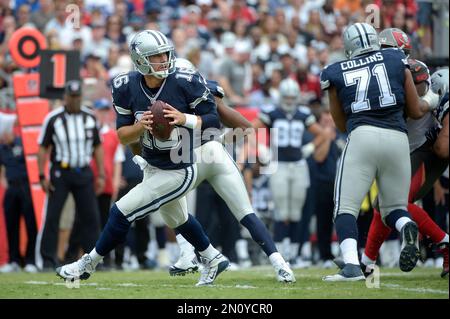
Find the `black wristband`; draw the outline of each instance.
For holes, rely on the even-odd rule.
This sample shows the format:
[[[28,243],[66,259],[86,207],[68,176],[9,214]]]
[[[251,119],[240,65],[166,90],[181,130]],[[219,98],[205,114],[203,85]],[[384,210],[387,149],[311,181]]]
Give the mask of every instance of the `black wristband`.
[[[39,174],[39,181],[45,180],[45,174]]]

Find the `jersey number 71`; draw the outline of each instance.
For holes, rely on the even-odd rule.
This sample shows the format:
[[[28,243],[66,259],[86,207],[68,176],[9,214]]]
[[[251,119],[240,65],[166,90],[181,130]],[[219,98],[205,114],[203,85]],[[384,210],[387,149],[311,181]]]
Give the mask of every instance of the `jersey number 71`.
[[[391,89],[386,69],[384,63],[374,64],[371,71],[368,66],[360,69],[344,72],[343,75],[346,87],[356,85],[355,101],[351,104],[352,112],[355,113],[372,109],[368,98],[367,98],[370,81],[376,79],[380,93],[379,98],[379,107],[385,107],[397,104],[396,103],[396,98]]]

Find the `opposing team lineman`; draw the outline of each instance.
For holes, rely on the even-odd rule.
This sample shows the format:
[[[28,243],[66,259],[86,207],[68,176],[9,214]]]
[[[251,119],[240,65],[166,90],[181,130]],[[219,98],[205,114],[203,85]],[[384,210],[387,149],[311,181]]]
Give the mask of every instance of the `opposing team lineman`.
[[[428,132],[433,131],[436,123],[432,113],[428,113],[418,120],[407,119],[408,136],[410,149],[411,169],[412,177],[407,209],[413,219],[417,224],[421,234],[429,237],[443,252],[443,269],[441,276],[448,274],[448,249],[449,237],[429,216],[422,208],[413,203],[422,198],[432,189],[434,183],[443,173],[448,165],[448,132],[447,139],[443,138],[445,128],[441,133],[440,139],[435,143],[434,138],[427,139]],[[378,256],[380,247],[389,236],[391,229],[382,222],[379,211],[374,208],[374,214],[369,231],[364,253],[361,259],[361,266],[366,276],[370,274]],[[392,47],[401,49],[408,57],[411,49],[410,39],[402,30],[394,28],[382,30],[379,35],[381,48],[387,48]],[[408,58],[409,65],[417,92],[419,96],[425,96],[430,88],[430,77],[428,68],[423,62]],[[413,260],[400,258],[399,263],[401,271],[410,271],[417,265]],[[441,79],[437,75],[441,73],[434,73],[435,82]],[[444,116],[436,118],[442,122]],[[432,146],[437,143],[438,151]]]
[[[334,220],[342,254],[345,265],[338,274],[324,277],[323,281],[353,281],[366,279],[359,265],[357,249],[358,229],[356,221],[362,201],[375,179],[379,188],[379,203],[381,216],[385,224],[401,233],[402,241],[401,255],[406,259],[417,260],[419,251],[418,244],[418,229],[407,211],[408,194],[411,172],[409,158],[409,149],[404,111],[412,119],[418,119],[430,110],[430,95],[425,96],[425,101],[419,99],[404,53],[397,49],[389,49],[381,50],[377,33],[371,25],[364,23],[356,23],[346,28],[343,34],[344,48],[348,60],[337,62],[325,68],[321,74],[321,88],[329,91],[330,110],[338,129],[348,133],[348,140],[341,157],[335,183],[335,199]]]
[[[230,265],[228,259],[212,246],[198,221],[193,216],[188,214],[185,194],[192,188],[197,176],[197,167],[193,160],[193,129],[219,128],[220,124],[213,97],[202,81],[192,74],[184,74],[176,70],[175,65],[174,47],[160,31],[146,30],[136,34],[130,44],[130,53],[134,64],[139,72],[135,71],[119,75],[113,81],[113,101],[117,116],[117,133],[122,144],[128,144],[140,139],[142,148],[142,156],[149,164],[144,172],[143,181],[113,205],[110,211],[109,218],[94,249],[88,254],[84,255],[76,262],[57,268],[57,274],[61,277],[69,280],[89,278],[102,258],[120,243],[124,242],[132,222],[166,206],[168,210],[161,210],[161,215],[168,226],[177,230],[193,244],[203,258],[205,270],[210,275],[209,282],[211,282]],[[151,134],[152,114],[147,108],[157,100],[162,100],[171,105],[168,116],[173,124],[178,125],[169,139],[164,141],[158,140]],[[180,149],[184,152],[182,160],[173,157]],[[204,285],[201,277],[197,285]]]
[[[246,190],[242,176],[234,161],[220,142],[209,140],[195,150],[197,161],[197,178],[194,184],[194,188],[206,179],[218,194],[222,197],[236,218],[244,227],[248,229],[252,237],[266,254],[274,268],[278,282],[295,282],[295,277],[289,266],[277,250],[268,230],[259,218],[255,214]],[[236,111],[223,104],[223,90],[213,81],[207,81],[207,85],[212,93],[214,94],[221,120],[227,125],[234,128],[246,129],[251,127],[246,119]],[[173,275],[179,275],[194,270],[196,266],[195,255],[192,247],[183,239],[184,235],[179,233],[176,240],[180,243],[181,257],[176,264],[170,267],[169,272]],[[198,74],[193,65],[189,65],[189,61],[180,59],[176,65],[180,66],[179,70],[193,74]],[[211,268],[203,268],[199,283],[206,285],[212,283],[208,272]],[[170,206],[160,208],[163,214],[169,214]],[[233,134],[223,136],[224,140],[232,139]],[[242,131],[236,135],[242,136],[246,133]],[[208,161],[210,157],[221,160]]]

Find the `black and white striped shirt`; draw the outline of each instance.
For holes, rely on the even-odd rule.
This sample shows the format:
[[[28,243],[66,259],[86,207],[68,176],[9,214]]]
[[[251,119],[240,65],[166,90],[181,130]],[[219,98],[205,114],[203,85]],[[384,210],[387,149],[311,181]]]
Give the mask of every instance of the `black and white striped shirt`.
[[[94,113],[86,107],[82,106],[80,112],[75,114],[71,114],[66,111],[64,107],[59,107],[48,114],[44,120],[42,129],[37,142],[42,146],[47,147],[51,145],[53,146],[51,157],[52,164],[56,162],[72,168],[77,167],[85,167],[89,165],[91,160],[94,147],[101,143],[97,122]]]

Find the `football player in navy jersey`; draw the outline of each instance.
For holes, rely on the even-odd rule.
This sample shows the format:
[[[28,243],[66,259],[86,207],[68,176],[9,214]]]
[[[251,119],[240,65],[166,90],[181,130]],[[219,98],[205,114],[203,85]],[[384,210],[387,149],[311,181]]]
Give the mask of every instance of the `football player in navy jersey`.
[[[415,264],[419,256],[417,225],[411,219],[407,211],[408,195],[411,173],[407,132],[404,114],[417,120],[432,109],[434,96],[428,94],[419,100],[404,52],[395,48],[381,50],[377,33],[373,27],[366,23],[355,23],[345,29],[343,36],[345,53],[348,60],[334,63],[325,68],[321,74],[321,88],[329,91],[330,110],[338,129],[348,133],[348,140],[341,157],[335,183],[335,199],[334,220],[343,259],[345,265],[338,274],[324,277],[324,281],[353,281],[366,279],[359,265],[357,249],[358,230],[356,221],[362,201],[375,179],[379,188],[379,204],[381,216],[386,225],[401,232],[402,244],[400,259]]]
[[[130,54],[137,71],[118,75],[113,79],[112,86],[113,103],[117,114],[117,133],[122,144],[130,144],[140,139],[143,159],[149,164],[145,169],[143,181],[113,205],[107,222],[94,249],[88,254],[84,255],[76,262],[57,268],[57,274],[66,280],[88,279],[101,259],[116,246],[124,241],[132,222],[166,206],[168,210],[161,210],[161,214],[166,224],[180,233],[195,247],[204,260],[205,271],[209,274],[209,284],[228,267],[229,261],[212,246],[198,221],[192,216],[188,214],[185,194],[192,188],[197,176],[197,168],[193,161],[193,129],[219,128],[220,124],[213,97],[201,78],[194,74],[177,72],[175,66],[174,47],[160,31],[146,30],[136,34],[130,44]],[[147,109],[157,100],[163,100],[170,108],[166,115],[175,126],[169,139],[162,141],[151,135],[152,113]],[[201,279],[196,285],[204,285]],[[182,152],[180,161],[179,151]]]
[[[247,228],[252,237],[260,246],[269,259],[274,268],[278,282],[295,282],[295,277],[289,266],[277,250],[268,230],[254,212],[243,181],[242,176],[236,164],[222,144],[217,141],[204,139],[201,146],[195,149],[197,172],[197,177],[194,183],[194,188],[206,179],[227,205],[240,224]],[[220,136],[220,142],[233,142],[233,136],[239,139],[252,131],[245,130],[251,128],[251,124],[238,112],[223,103],[223,89],[214,81],[205,81],[208,88],[214,94],[221,120],[227,125],[238,130]],[[180,245],[180,259],[169,270],[171,275],[181,275],[197,269],[196,259],[193,247],[183,238],[184,234],[177,234],[177,240]],[[176,64],[178,70],[202,77],[188,61],[180,59]],[[212,268],[204,268],[199,282],[203,285],[212,283],[208,273]],[[164,215],[169,215],[171,207],[167,205],[160,208]],[[210,161],[211,156],[216,160]]]
[[[309,169],[306,160],[314,151],[315,147],[321,143],[324,139],[321,128],[316,121],[314,116],[307,107],[299,105],[301,91],[298,84],[295,80],[288,78],[280,82],[280,97],[279,106],[264,106],[259,114],[259,118],[254,121],[254,127],[266,127],[271,129],[271,148],[278,153],[277,172],[270,176],[270,187],[275,205],[274,224],[274,239],[279,250],[281,250],[285,258],[295,262],[299,246],[298,226],[306,198],[307,190],[310,185]],[[306,129],[313,134],[315,140],[302,146],[303,135]],[[286,238],[290,240],[290,245],[284,249],[282,241]]]

